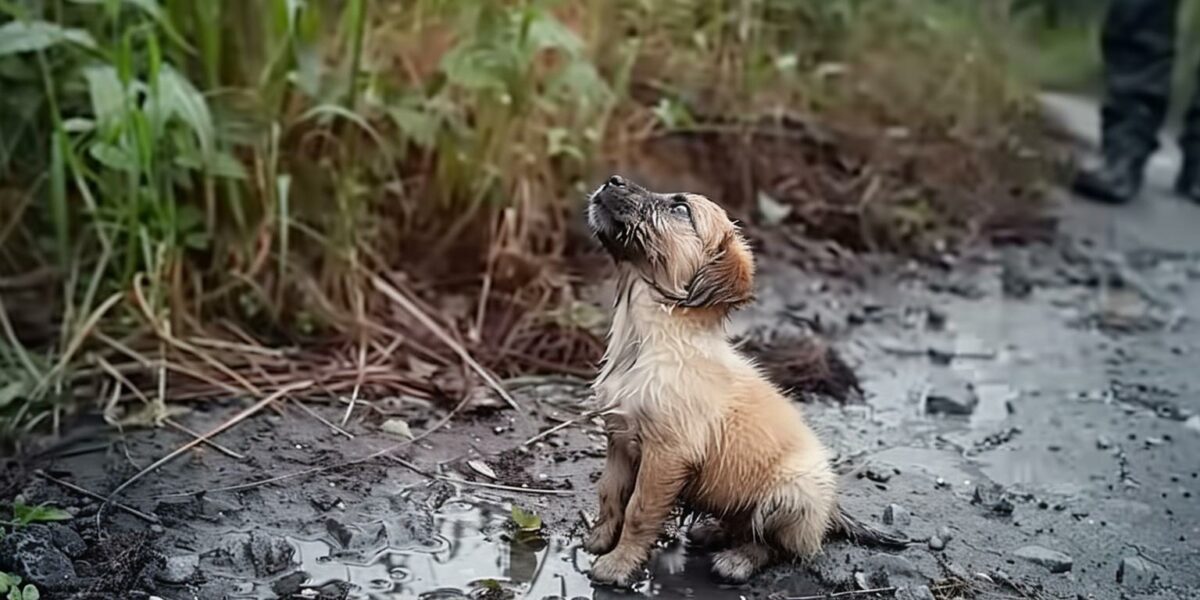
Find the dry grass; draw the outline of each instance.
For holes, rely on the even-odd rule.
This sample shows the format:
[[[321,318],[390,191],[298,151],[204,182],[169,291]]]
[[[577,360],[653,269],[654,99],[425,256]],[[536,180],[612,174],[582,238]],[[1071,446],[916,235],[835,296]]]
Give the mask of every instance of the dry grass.
[[[531,372],[588,375],[602,348],[594,330],[564,308],[576,306],[578,280],[591,275],[578,222],[582,197],[598,174],[614,169],[656,169],[749,215],[761,193],[794,207],[790,219],[807,233],[855,248],[927,253],[1031,224],[1042,174],[1028,97],[1005,69],[1003,16],[991,1],[960,10],[938,0],[838,0],[825,3],[707,0],[576,2],[423,0],[411,3],[293,2],[169,4],[157,16],[123,5],[116,14],[73,3],[67,16],[13,14],[7,36],[33,20],[70,33],[28,51],[0,55],[0,61],[38,63],[5,103],[0,226],[1,372],[14,381],[0,405],[0,438],[57,424],[72,407],[97,403],[111,422],[160,424],[170,416],[170,403],[233,395],[264,398],[308,378],[320,395],[348,403],[390,395],[457,400],[483,382],[506,401],[496,379]],[[127,25],[144,33],[126,45],[110,33]],[[157,129],[153,108],[173,107]],[[30,131],[54,131],[50,143]]]

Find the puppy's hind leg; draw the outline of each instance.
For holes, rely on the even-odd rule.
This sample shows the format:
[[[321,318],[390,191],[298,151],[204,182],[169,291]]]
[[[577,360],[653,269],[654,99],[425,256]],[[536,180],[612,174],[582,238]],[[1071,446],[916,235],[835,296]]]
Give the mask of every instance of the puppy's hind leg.
[[[741,583],[746,581],[756,572],[771,562],[774,552],[762,542],[750,540],[726,550],[721,551],[714,555],[712,569],[717,576],[728,581]]]
[[[832,526],[836,508],[834,475],[827,469],[795,472],[777,485],[775,490],[755,509],[754,529],[763,539],[771,541],[773,545],[789,554],[791,558],[808,559],[819,553],[825,536]]]

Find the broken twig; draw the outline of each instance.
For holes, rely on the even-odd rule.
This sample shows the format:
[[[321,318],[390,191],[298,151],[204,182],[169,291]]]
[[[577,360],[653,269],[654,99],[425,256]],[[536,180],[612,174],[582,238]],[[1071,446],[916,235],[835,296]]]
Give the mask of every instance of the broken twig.
[[[371,275],[374,287],[411,315],[459,356],[461,360],[477,374],[512,408],[516,410],[520,409],[518,404],[497,380],[472,357],[468,351],[413,302],[401,292],[381,277],[377,275]]]
[[[95,500],[103,502],[107,502],[105,497],[80,486],[51,476],[40,470],[34,472],[34,475],[55,484]],[[148,514],[121,503],[117,502],[111,503],[119,509],[150,523],[155,524],[160,523],[160,519],[154,515]]]
[[[110,503],[124,490],[147,474],[176,458],[193,447],[239,423],[260,411],[281,397],[308,387],[312,386],[314,382],[306,380],[294,383],[279,390],[206,433],[187,443],[135,474],[111,492],[98,513],[98,518],[104,507]]]

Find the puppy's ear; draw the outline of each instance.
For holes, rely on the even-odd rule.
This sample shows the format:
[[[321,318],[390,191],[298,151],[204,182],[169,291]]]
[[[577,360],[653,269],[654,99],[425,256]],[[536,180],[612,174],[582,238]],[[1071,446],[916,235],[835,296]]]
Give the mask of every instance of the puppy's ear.
[[[713,259],[696,273],[688,287],[686,298],[678,305],[689,308],[710,307],[737,308],[753,299],[754,260],[748,245],[739,233],[735,231],[726,235]]]

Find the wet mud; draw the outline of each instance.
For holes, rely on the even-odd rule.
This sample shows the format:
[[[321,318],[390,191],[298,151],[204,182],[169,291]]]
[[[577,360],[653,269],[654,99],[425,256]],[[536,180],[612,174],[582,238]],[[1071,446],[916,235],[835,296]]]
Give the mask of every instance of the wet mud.
[[[382,430],[381,422],[401,418],[417,435],[440,422],[447,410],[402,397],[361,405],[340,433],[289,402],[216,437],[226,452],[203,445],[141,479],[107,507],[58,481],[103,494],[189,439],[170,429],[100,433],[36,462],[14,491],[27,503],[53,502],[73,513],[68,522],[22,528],[0,541],[0,570],[19,571],[38,581],[43,598],[263,598],[382,599],[519,598],[823,598],[1079,598],[1157,600],[1200,597],[1200,274],[1200,238],[1154,237],[1155,218],[1067,203],[1061,237],[1048,244],[977,248],[933,266],[912,264],[890,257],[861,257],[845,268],[829,269],[768,234],[760,237],[759,302],[736,317],[732,331],[751,345],[819,334],[857,376],[839,400],[820,393],[796,393],[798,403],[836,454],[845,508],[862,520],[912,540],[905,549],[880,549],[834,539],[814,562],[775,566],[741,587],[720,584],[708,573],[708,558],[680,541],[688,523],[678,519],[667,530],[643,581],[632,592],[592,586],[586,574],[591,559],[579,546],[595,508],[594,485],[604,462],[600,424],[581,417],[590,407],[587,385],[569,380],[524,378],[510,385],[521,410],[465,410],[416,443]],[[225,405],[194,406],[178,419],[194,430],[207,430],[244,406],[233,399]],[[306,405],[327,422],[339,423],[346,407],[334,399],[310,398]],[[1200,207],[1172,207],[1171,213],[1200,227]],[[514,506],[540,519],[538,528],[514,519]],[[529,442],[549,429],[577,418],[578,422]],[[1154,195],[1146,203],[1178,202]]]

